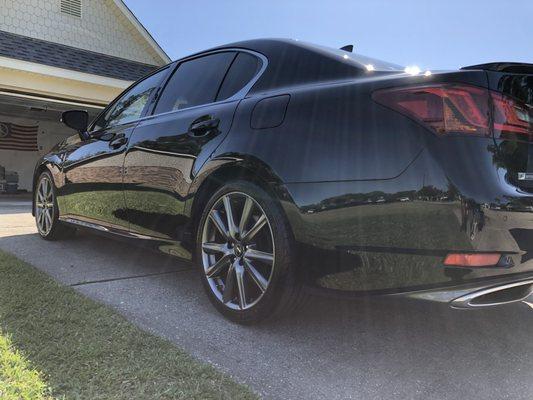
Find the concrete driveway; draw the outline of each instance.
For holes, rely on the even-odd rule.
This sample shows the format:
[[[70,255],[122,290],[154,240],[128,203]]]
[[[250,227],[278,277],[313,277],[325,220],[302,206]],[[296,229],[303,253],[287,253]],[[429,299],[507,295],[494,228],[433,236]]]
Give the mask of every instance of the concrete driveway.
[[[254,327],[243,327],[229,323],[217,314],[209,303],[191,266],[173,259],[106,238],[83,234],[62,242],[47,242],[38,238],[31,215],[29,202],[0,201],[0,247],[31,263],[55,278],[94,299],[110,305],[139,326],[171,341],[200,359],[209,362],[250,386],[266,398],[291,399],[528,399],[533,398],[533,309],[524,303],[477,311],[456,311],[443,306],[393,298],[353,301],[313,298],[299,314],[289,319]]]

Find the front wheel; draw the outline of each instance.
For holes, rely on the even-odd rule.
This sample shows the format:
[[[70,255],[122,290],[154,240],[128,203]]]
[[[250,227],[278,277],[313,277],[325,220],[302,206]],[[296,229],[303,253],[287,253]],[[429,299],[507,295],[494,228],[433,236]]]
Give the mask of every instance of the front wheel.
[[[63,225],[58,219],[59,213],[56,197],[55,188],[51,174],[46,171],[39,176],[34,195],[35,196],[34,203],[35,208],[34,211],[37,229],[40,236],[46,240],[56,240],[64,237],[73,232],[73,229]]]
[[[292,237],[286,220],[279,205],[261,188],[248,182],[236,181],[226,185],[215,193],[207,204],[199,224],[197,243],[197,258],[204,287],[211,301],[220,312],[231,320],[242,323],[250,323],[289,312],[294,308],[301,296],[301,284],[296,278],[294,262],[295,257]]]

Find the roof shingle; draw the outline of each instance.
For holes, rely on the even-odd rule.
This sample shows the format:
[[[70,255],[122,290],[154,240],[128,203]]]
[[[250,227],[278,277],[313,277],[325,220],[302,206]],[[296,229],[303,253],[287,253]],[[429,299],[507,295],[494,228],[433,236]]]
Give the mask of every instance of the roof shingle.
[[[19,35],[0,30],[0,56],[6,57],[87,73],[124,80],[134,81],[159,67],[112,56],[51,42]]]

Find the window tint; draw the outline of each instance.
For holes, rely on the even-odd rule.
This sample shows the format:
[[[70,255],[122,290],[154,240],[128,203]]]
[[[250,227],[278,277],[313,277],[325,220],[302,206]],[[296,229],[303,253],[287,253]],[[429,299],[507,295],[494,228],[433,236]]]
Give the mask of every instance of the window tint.
[[[232,65],[225,78],[216,100],[223,100],[232,96],[245,86],[257,73],[261,65],[260,60],[256,57],[247,53],[239,53]]]
[[[152,94],[157,88],[167,72],[167,67],[143,80],[137,84],[127,92],[117,101],[103,114],[102,114],[93,127],[94,131],[121,124],[140,118]]]
[[[161,113],[213,102],[214,101],[218,90],[228,68],[235,56],[235,52],[225,52],[210,55],[187,61],[180,65],[174,73],[167,84],[159,100],[155,113]]]

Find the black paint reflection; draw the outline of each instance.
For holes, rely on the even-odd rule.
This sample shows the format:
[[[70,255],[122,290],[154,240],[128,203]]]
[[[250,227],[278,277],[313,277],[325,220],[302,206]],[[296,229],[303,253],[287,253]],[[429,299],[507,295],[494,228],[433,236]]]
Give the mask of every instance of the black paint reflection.
[[[286,185],[290,196],[299,207],[296,211],[286,204],[288,212],[297,227],[295,232],[300,240],[331,252],[329,257],[318,257],[312,252],[303,252],[310,255],[303,264],[303,269],[310,272],[312,282],[326,288],[347,291],[402,289],[432,285],[454,285],[504,273],[516,273],[529,270],[529,243],[533,242],[531,230],[514,231],[520,225],[526,226],[533,217],[524,206],[532,204],[529,197],[519,195],[516,187],[503,180],[503,186],[486,187],[483,183],[501,175],[502,165],[495,166],[489,140],[467,143],[471,149],[485,149],[477,157],[481,166],[491,165],[491,169],[477,176],[481,169],[468,170],[464,166],[472,164],[472,156],[466,159],[451,146],[449,154],[442,154],[443,146],[438,142],[439,159],[447,158],[453,165],[444,171],[436,161],[432,151],[424,152],[405,173],[392,180],[360,181],[313,184],[292,184]],[[510,253],[515,266],[504,271],[496,268],[480,268],[476,269],[445,267],[442,263],[445,256],[453,251],[464,252],[482,252],[501,251]],[[339,252],[350,254],[353,258],[332,255]],[[465,185],[474,177],[477,182]]]

